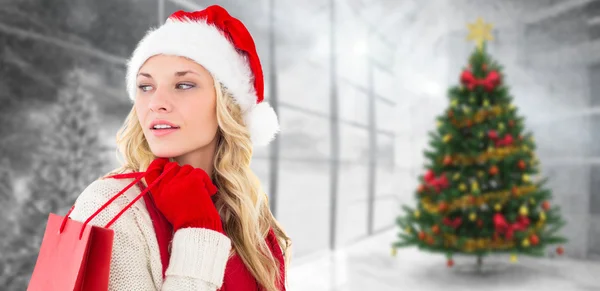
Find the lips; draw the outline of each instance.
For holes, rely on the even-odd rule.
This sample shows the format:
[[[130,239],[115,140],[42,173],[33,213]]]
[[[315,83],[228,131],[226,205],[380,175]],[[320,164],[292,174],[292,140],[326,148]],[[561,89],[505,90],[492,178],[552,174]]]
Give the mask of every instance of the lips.
[[[153,128],[157,125],[167,125],[172,127],[173,128],[180,128],[177,125],[166,120],[158,119],[152,121],[149,127],[152,130],[156,130]],[[163,130],[161,129],[155,129],[158,130]]]
[[[169,128],[165,129],[151,129],[153,135],[158,137],[162,136],[175,132],[179,130],[179,128]]]

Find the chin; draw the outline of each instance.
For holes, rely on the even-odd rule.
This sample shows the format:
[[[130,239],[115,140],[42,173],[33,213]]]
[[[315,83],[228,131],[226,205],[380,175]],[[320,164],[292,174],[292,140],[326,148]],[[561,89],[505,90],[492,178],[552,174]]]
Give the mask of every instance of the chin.
[[[153,154],[157,157],[164,158],[172,158],[180,156],[184,154],[182,150],[171,147],[165,147],[162,146],[158,147],[151,147],[151,150]]]

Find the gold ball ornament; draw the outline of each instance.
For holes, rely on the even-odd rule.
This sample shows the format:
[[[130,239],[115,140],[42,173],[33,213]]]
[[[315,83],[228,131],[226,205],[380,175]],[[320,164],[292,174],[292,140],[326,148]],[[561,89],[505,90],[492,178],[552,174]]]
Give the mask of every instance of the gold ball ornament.
[[[521,206],[519,210],[519,214],[522,216],[527,216],[529,214],[527,206]]]
[[[469,106],[465,106],[464,108],[463,106],[463,112],[467,114],[469,114],[471,112],[471,108]]]
[[[529,200],[530,204],[535,205],[536,202],[534,198],[530,198],[530,202]]]
[[[472,105],[473,104],[477,101],[476,100],[475,98],[472,94],[469,99],[469,101]]]
[[[504,123],[499,123],[498,125],[498,129],[502,131],[503,129],[504,131],[505,127]]]
[[[451,100],[451,107],[455,108],[458,104],[458,100],[454,98]]]
[[[477,174],[479,178],[482,178],[485,174],[485,172],[480,170]]]
[[[476,220],[477,216],[475,212],[473,212],[469,214],[469,220],[474,221]]]
[[[454,179],[455,181],[460,179],[460,173],[455,173],[453,177],[453,181]]]
[[[526,152],[529,151],[529,147],[527,145],[523,145],[522,148],[522,150]]]
[[[510,262],[512,263],[516,263],[517,261],[517,255],[515,254],[511,254],[510,258]]]
[[[508,108],[510,109],[508,110],[512,110],[511,111],[515,109],[516,108],[514,104],[510,104]]]
[[[467,186],[463,183],[462,182],[459,186],[459,190],[463,192],[466,191]]]
[[[437,121],[436,124],[437,128],[440,128],[442,126],[442,122],[441,121]]]
[[[529,247],[530,245],[530,243],[529,238],[528,240],[527,238],[523,240],[521,245],[524,247]]]
[[[502,205],[498,203],[496,205],[495,203],[494,210],[498,212],[501,211],[502,207]]]
[[[489,100],[485,99],[483,103],[483,106],[487,107],[491,105],[490,104]]]
[[[447,143],[452,139],[452,135],[450,134],[446,134],[443,138],[443,142],[446,143]]]
[[[479,186],[477,182],[473,182],[471,185],[471,190],[477,192],[475,191],[479,191]]]
[[[529,182],[530,180],[530,179],[529,175],[525,174],[522,176],[523,183],[524,182]]]
[[[419,218],[421,213],[420,212],[419,210],[415,210],[414,213],[413,212],[415,218]]]
[[[539,220],[541,221],[545,221],[546,220],[546,216],[545,212],[541,211],[543,212],[540,212],[539,216]]]
[[[478,133],[478,137],[481,138],[485,137],[484,136],[484,131],[483,133],[482,131]]]
[[[411,231],[410,227],[407,227],[404,229],[407,234],[411,234]]]

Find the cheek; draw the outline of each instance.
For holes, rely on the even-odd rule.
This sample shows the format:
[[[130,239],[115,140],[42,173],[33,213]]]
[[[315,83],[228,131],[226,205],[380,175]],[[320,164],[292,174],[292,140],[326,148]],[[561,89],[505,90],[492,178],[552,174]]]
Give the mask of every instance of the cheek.
[[[187,115],[190,119],[192,121],[193,127],[207,133],[213,133],[217,126],[216,114],[216,110],[214,102],[196,102],[198,103],[188,107],[190,109]]]

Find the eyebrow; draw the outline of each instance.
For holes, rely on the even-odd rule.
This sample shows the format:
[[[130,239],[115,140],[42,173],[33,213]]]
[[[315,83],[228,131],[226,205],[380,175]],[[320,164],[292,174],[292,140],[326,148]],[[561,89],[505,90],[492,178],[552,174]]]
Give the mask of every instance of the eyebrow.
[[[174,75],[178,77],[184,76],[189,73],[195,74],[197,75],[201,75],[193,71],[189,70],[186,71],[181,71],[177,72],[176,71]],[[150,74],[141,72],[137,75],[140,76],[140,75],[148,78],[152,78],[152,76]]]

